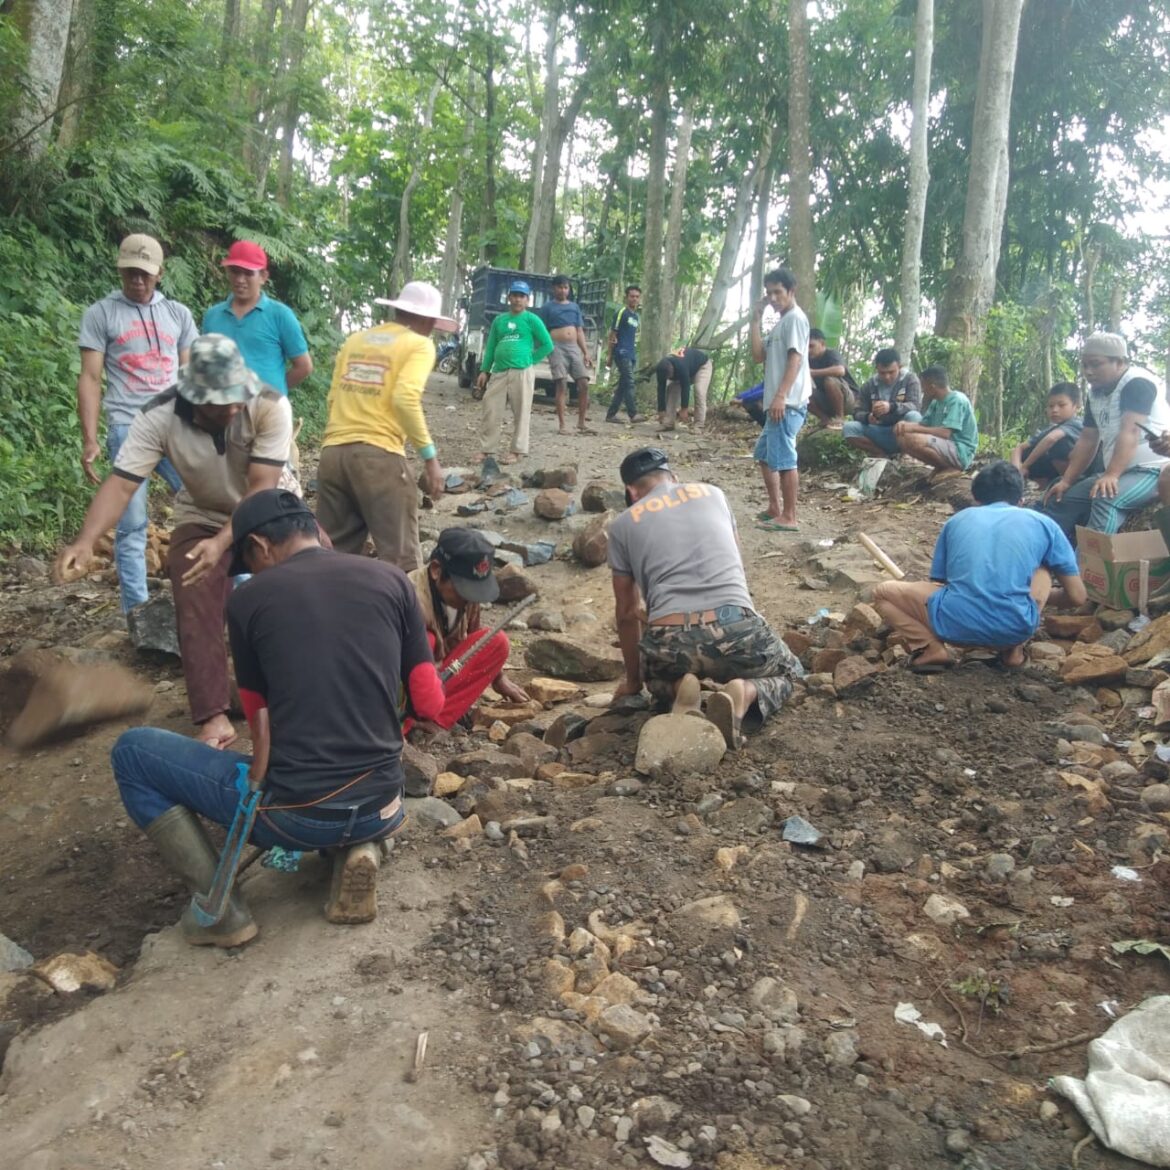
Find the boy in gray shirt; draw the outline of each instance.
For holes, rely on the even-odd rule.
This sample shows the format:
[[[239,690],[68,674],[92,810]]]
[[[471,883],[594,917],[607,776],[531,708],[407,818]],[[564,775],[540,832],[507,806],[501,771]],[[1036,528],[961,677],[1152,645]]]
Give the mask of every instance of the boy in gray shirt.
[[[176,383],[179,366],[186,363],[189,349],[198,332],[189,309],[156,290],[163,271],[162,246],[150,236],[135,233],[121,241],[117,262],[122,287],[88,308],[83,316],[79,338],[81,369],[77,387],[78,408],[83,440],[82,468],[92,483],[102,482],[93,465],[101,451],[98,439],[99,408],[105,410],[107,421],[106,450],[112,465],[135,416],[147,402]],[[147,600],[145,555],[148,523],[146,497],[148,484],[144,481],[117,525],[114,554],[121,588],[121,608],[124,613]],[[175,491],[182,485],[168,461],[157,469]],[[107,381],[104,399],[101,387],[103,370]]]
[[[740,555],[734,518],[721,489],[706,483],[679,484],[663,451],[648,447],[629,454],[619,470],[631,506],[612,523],[608,540],[618,632],[626,672],[613,697],[641,693],[643,681],[658,704],[677,713],[700,713],[700,677],[723,685],[708,697],[705,715],[720,729],[729,748],[739,747],[741,721],[750,714],[761,722],[776,713],[792,692],[794,678],[804,675],[799,661],[754,609]],[[645,602],[645,628],[643,632],[642,598]]]

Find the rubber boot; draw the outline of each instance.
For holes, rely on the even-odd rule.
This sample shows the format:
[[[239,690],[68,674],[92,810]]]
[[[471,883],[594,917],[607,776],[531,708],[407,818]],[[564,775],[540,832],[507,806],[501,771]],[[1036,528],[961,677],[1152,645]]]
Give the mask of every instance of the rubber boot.
[[[145,832],[158,850],[167,866],[183,880],[192,893],[207,893],[210,889],[219,858],[201,822],[191,811],[182,806],[175,806],[146,826]],[[242,899],[234,891],[229,897],[223,918],[213,927],[202,927],[194,920],[190,906],[185,909],[181,922],[185,941],[192,945],[209,945],[225,948],[241,946],[257,936],[258,928]]]
[[[380,859],[378,843],[367,842],[335,850],[333,854],[333,868],[329,897],[325,907],[325,917],[329,922],[339,924],[361,924],[373,921],[377,913],[377,897],[376,880]]]

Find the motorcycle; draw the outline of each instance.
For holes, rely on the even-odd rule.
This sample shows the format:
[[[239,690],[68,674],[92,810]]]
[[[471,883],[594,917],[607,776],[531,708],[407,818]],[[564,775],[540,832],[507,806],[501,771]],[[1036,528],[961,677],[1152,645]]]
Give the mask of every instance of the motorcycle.
[[[445,375],[452,375],[457,372],[459,363],[458,351],[459,343],[457,338],[451,338],[439,345],[436,352],[436,368]]]

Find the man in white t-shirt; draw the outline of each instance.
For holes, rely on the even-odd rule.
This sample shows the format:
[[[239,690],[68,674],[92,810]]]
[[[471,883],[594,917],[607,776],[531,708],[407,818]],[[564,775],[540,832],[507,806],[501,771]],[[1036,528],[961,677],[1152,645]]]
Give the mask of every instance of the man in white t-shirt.
[[[780,267],[765,275],[765,296],[756,304],[751,321],[751,342],[753,358],[765,366],[763,406],[767,418],[752,456],[758,461],[768,498],[768,509],[757,514],[758,527],[768,531],[789,532],[798,531],[796,511],[799,483],[795,440],[807,417],[812,384],[808,360],[809,323],[795,296],[796,278],[790,270]],[[770,305],[782,315],[766,338],[762,334],[761,320],[765,309]]]

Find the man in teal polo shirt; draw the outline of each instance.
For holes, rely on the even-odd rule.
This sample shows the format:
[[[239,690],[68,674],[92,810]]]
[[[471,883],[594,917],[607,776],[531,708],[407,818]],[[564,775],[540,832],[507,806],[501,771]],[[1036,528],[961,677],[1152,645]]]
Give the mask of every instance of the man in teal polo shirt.
[[[303,331],[295,315],[289,307],[268,297],[262,289],[269,278],[267,254],[254,242],[241,240],[233,244],[221,265],[226,269],[232,294],[206,311],[202,324],[202,333],[221,333],[235,341],[248,367],[266,383],[285,396],[311,374],[313,365]]]
[[[926,368],[920,376],[923,400],[927,405],[920,422],[902,421],[894,425],[894,436],[900,453],[924,462],[937,472],[964,472],[973,461],[978,443],[978,428],[972,403],[965,394],[949,387],[945,368],[936,365]]]

